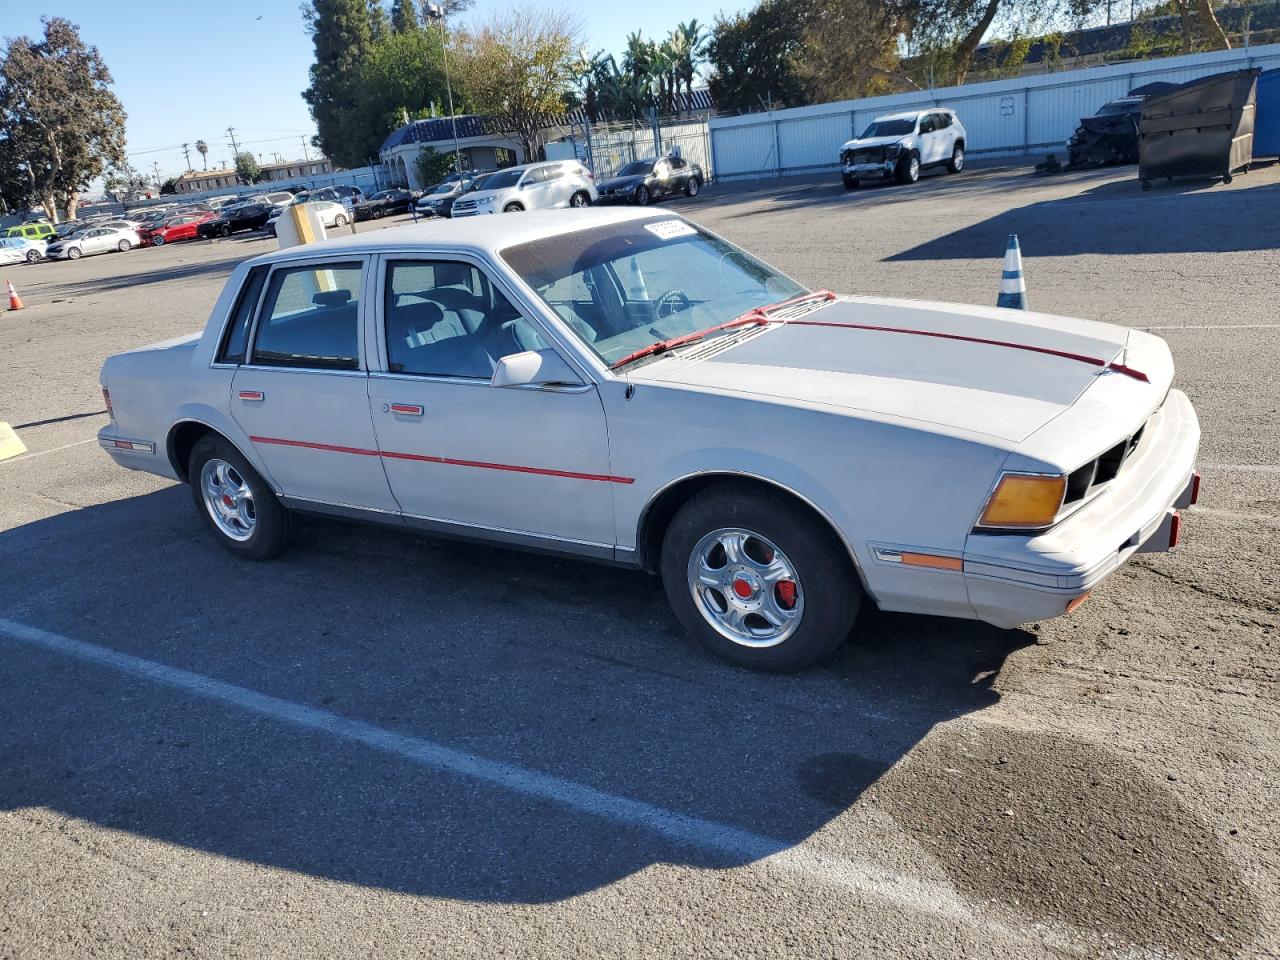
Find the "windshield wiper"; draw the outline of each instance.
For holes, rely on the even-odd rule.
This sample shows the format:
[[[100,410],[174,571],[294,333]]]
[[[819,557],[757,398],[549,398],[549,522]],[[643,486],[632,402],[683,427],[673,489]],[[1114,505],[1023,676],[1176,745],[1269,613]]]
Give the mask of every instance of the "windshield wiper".
[[[628,364],[647,357],[661,354],[673,349],[702,339],[714,333],[738,327],[752,325],[760,325],[767,323],[771,312],[812,299],[819,298],[826,302],[835,298],[835,294],[827,290],[818,290],[775,303],[756,307],[729,321],[687,334],[652,343],[629,354],[611,364],[609,369],[617,369]]]

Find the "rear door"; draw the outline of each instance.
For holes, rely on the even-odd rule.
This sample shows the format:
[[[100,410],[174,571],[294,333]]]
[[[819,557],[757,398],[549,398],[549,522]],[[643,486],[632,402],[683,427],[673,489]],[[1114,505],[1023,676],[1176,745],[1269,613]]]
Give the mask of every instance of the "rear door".
[[[250,337],[240,356],[228,356],[224,362],[242,361],[233,377],[230,407],[233,416],[248,435],[272,480],[286,497],[302,505],[353,508],[389,513],[399,512],[382,469],[369,410],[366,366],[360,346],[367,257],[345,257],[276,264],[264,278]]]

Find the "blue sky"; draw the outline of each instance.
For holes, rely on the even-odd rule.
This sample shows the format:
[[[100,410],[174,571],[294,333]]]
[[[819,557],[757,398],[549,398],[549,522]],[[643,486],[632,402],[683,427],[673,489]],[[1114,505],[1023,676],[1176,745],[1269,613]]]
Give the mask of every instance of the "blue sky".
[[[128,113],[128,149],[133,166],[151,173],[156,163],[163,177],[186,170],[181,144],[203,139],[209,144],[209,167],[233,157],[225,129],[235,127],[237,143],[271,161],[277,152],[284,161],[303,156],[302,138],[314,134],[314,126],[300,94],[307,84],[313,49],[296,0],[221,0],[215,3],[146,3],[127,0],[44,0],[36,5],[0,0],[5,8],[0,36],[41,35],[40,15],[63,16],[80,25],[82,38],[99,48],[113,75],[116,93]],[[586,32],[588,49],[620,52],[627,34],[639,27],[652,36],[692,17],[709,24],[722,9],[736,10],[745,4],[736,0],[647,0],[638,6],[588,0],[559,0],[560,4],[580,15]],[[462,21],[484,18],[511,4],[501,0],[478,0]],[[199,170],[201,157],[191,148],[191,164]]]

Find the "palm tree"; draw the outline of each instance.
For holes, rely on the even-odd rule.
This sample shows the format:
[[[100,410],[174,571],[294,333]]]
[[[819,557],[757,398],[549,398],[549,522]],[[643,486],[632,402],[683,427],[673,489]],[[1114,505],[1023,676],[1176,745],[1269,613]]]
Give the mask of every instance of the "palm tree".
[[[652,57],[654,51],[653,44],[645,40],[641,32],[637,31],[628,35],[626,39],[627,45],[624,53],[622,66],[624,70],[630,74],[634,81],[648,80]]]
[[[195,144],[195,148],[202,158],[203,169],[207,171],[207,160],[208,146],[206,142],[202,140],[197,140]]]
[[[706,28],[695,19],[688,22],[679,24],[673,36],[679,34],[681,55],[677,70],[678,79],[684,82],[687,97],[686,106],[688,112],[692,113],[692,85],[697,68],[705,56],[707,37]]]

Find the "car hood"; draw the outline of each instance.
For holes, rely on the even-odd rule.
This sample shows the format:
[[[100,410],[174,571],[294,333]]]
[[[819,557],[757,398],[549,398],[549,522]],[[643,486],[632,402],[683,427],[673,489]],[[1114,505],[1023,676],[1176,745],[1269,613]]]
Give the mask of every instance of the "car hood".
[[[1108,363],[1121,362],[1130,331],[1113,325],[1026,312],[927,302],[845,297],[716,350],[714,339],[706,345],[636,369],[631,378],[756,396],[781,402],[869,413],[1017,443],[1069,407],[1098,379]],[[1163,368],[1152,371],[1153,380],[1165,375]]]
[[[904,135],[879,137],[863,139],[856,139],[850,140],[844,143],[841,150],[852,149],[856,149],[879,146],[884,146],[899,143],[911,136],[909,133]]]
[[[646,179],[646,175],[634,175],[636,176],[618,177],[610,178],[598,183],[597,187],[599,191],[603,192],[610,189],[631,188],[639,185]]]

